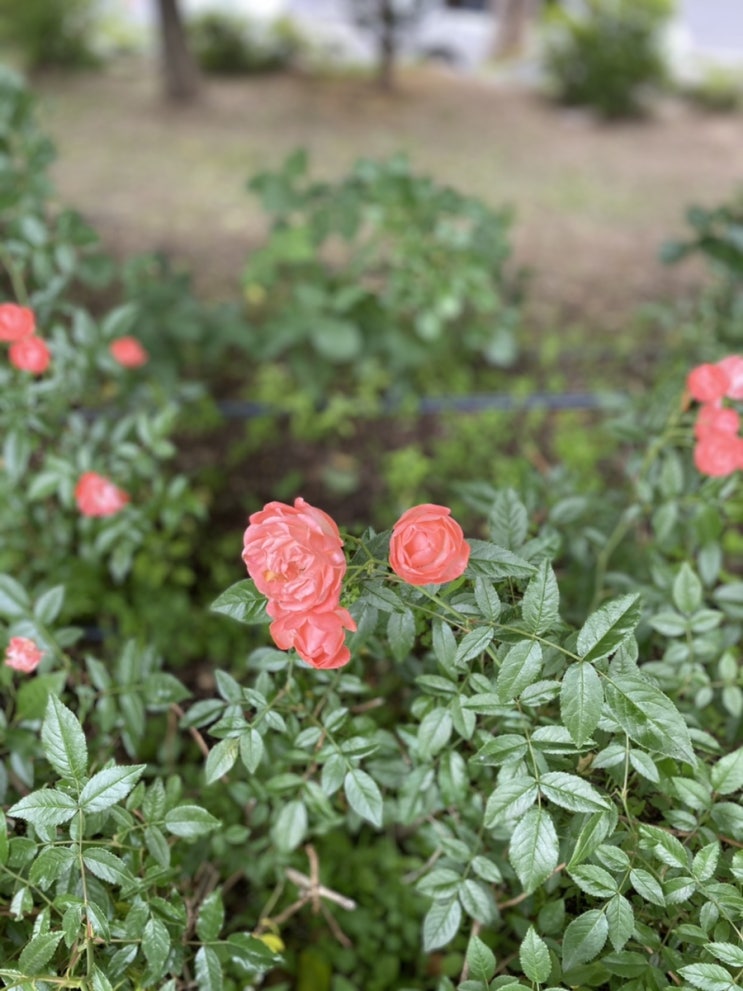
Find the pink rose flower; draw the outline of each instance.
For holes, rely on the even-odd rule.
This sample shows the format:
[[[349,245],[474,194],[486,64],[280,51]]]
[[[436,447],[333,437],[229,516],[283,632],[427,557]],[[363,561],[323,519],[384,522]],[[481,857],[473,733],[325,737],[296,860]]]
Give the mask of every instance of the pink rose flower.
[[[717,367],[721,369],[728,375],[729,380],[729,384],[726,394],[728,398],[735,399],[743,399],[743,357],[736,355],[730,355],[718,362]]]
[[[451,516],[451,510],[447,507],[430,504],[422,504],[406,511],[394,525],[390,543],[389,561],[393,571],[405,581],[412,585],[441,584],[462,576],[469,562],[470,548],[464,538],[462,529]]]
[[[336,524],[326,513],[312,506],[300,497],[295,500],[293,507],[279,502],[270,502],[260,511],[251,515],[244,536],[243,559],[249,574],[259,591],[270,599],[266,611],[276,619],[285,612],[305,612],[334,609],[338,605],[342,580],[346,570],[341,538]]]
[[[694,428],[695,437],[700,438],[710,430],[733,434],[737,434],[739,430],[740,418],[736,410],[729,408],[724,408],[710,403],[701,405]]]
[[[7,342],[15,342],[32,335],[35,330],[35,318],[32,310],[14,303],[2,303],[0,307],[0,341]]]
[[[5,664],[15,670],[24,673],[29,674],[35,671],[45,652],[39,648],[33,640],[23,637],[12,637],[6,649],[5,656]]]
[[[731,384],[728,372],[717,364],[708,363],[696,367],[689,374],[687,380],[687,386],[691,395],[695,400],[706,403],[723,398]]]
[[[36,375],[43,374],[49,366],[51,358],[49,348],[42,339],[34,335],[23,337],[10,345],[8,356],[11,364],[20,370]]]
[[[109,351],[117,362],[122,366],[126,368],[134,368],[139,367],[147,363],[149,356],[147,352],[140,342],[135,337],[129,336],[125,336],[116,339],[111,342],[109,346]]]
[[[349,612],[342,606],[329,611],[310,611],[306,613],[289,612],[281,615],[270,624],[270,633],[277,646],[283,650],[294,648],[301,658],[313,667],[319,669],[331,669],[345,665],[350,659],[350,651],[344,641],[344,630],[355,631],[357,627]]]
[[[112,515],[120,511],[129,501],[129,495],[105,477],[93,472],[86,472],[78,480],[74,494],[78,508],[83,515],[91,517],[104,517]]]
[[[736,435],[727,431],[709,428],[700,436],[694,451],[694,461],[697,468],[702,474],[718,477],[727,475],[743,467],[743,440]]]

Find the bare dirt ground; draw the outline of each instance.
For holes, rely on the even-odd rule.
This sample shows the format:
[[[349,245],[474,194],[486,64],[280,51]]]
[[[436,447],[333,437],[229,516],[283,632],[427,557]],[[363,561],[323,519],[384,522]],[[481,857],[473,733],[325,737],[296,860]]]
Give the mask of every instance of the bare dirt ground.
[[[692,203],[713,205],[731,196],[743,179],[743,121],[740,116],[708,115],[671,100],[658,107],[652,120],[615,125],[600,124],[584,113],[554,108],[536,94],[486,79],[463,78],[423,69],[405,74],[397,93],[384,97],[363,78],[312,78],[290,75],[207,82],[202,100],[191,108],[171,109],[161,102],[153,66],[137,63],[117,65],[103,75],[38,80],[44,124],[58,145],[59,157],[53,171],[61,202],[80,208],[116,254],[159,248],[189,264],[199,286],[211,294],[234,293],[246,254],[263,236],[267,222],[244,183],[255,172],[276,167],[285,155],[301,145],[310,150],[313,176],[326,178],[342,174],[358,157],[406,152],[415,167],[495,205],[513,208],[515,259],[532,270],[529,311],[535,321],[574,322],[616,332],[640,303],[683,295],[699,284],[703,269],[692,262],[669,270],[657,260],[658,247],[666,238],[685,234],[684,211]]]

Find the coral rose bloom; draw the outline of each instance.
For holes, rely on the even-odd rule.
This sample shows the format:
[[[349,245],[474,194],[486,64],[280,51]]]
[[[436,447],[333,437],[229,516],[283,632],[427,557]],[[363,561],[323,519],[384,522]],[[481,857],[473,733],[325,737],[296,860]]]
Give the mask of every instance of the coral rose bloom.
[[[736,355],[730,355],[717,363],[717,367],[723,370],[729,376],[729,384],[726,393],[727,397],[733,399],[743,399],[743,357]]]
[[[320,669],[331,669],[345,665],[350,659],[350,652],[344,641],[344,630],[356,631],[356,624],[348,611],[341,606],[331,611],[300,613],[293,612],[282,615],[270,625],[270,633],[276,644],[281,650],[287,650],[293,647],[302,659],[315,668]]]
[[[28,674],[35,670],[43,657],[44,653],[33,640],[23,637],[12,637],[6,649],[5,658],[5,664],[17,671]]]
[[[743,440],[736,435],[726,430],[710,428],[701,435],[695,447],[694,454],[694,461],[697,468],[702,474],[717,477],[725,476],[739,469],[743,469]]]
[[[20,370],[37,375],[43,374],[49,366],[51,358],[49,348],[43,340],[35,335],[30,335],[16,341],[10,346],[8,356],[11,364]]]
[[[35,330],[35,318],[32,309],[12,303],[2,303],[0,307],[0,341],[12,343],[33,335]]]
[[[308,612],[312,610],[333,609],[338,604],[342,579],[347,569],[339,531],[332,518],[300,497],[295,500],[293,507],[279,502],[270,502],[260,511],[251,515],[244,536],[243,558],[249,574],[259,591],[270,599],[266,610],[275,619],[286,612]]]
[[[717,364],[703,364],[693,369],[689,374],[687,380],[687,386],[690,394],[695,400],[706,403],[723,398],[726,394],[731,384],[730,377],[728,371]]]
[[[80,478],[77,483],[74,494],[78,508],[83,515],[91,517],[104,517],[112,515],[120,511],[129,501],[129,495],[108,479],[94,472],[86,472]]]
[[[716,406],[712,404],[703,404],[700,409],[694,428],[695,436],[701,439],[705,433],[711,430],[738,435],[740,420],[738,412],[733,409]]]
[[[401,578],[412,585],[441,584],[462,576],[469,561],[470,549],[457,522],[451,518],[451,510],[447,507],[430,504],[422,504],[405,512],[393,527],[389,556],[391,568]]]
[[[115,339],[109,344],[109,351],[117,362],[122,366],[126,368],[133,368],[140,367],[148,362],[149,356],[147,352],[140,342],[135,338],[130,335]]]

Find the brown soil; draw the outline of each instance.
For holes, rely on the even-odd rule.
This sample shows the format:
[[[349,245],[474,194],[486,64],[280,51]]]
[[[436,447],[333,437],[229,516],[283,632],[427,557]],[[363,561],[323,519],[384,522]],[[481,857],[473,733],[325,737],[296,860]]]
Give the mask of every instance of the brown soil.
[[[265,232],[265,219],[244,185],[249,175],[273,167],[299,145],[310,150],[313,175],[337,176],[359,157],[406,152],[416,167],[494,204],[513,207],[515,258],[531,270],[529,314],[534,321],[558,327],[575,321],[610,335],[622,327],[639,303],[685,294],[702,280],[702,267],[694,262],[667,269],[656,258],[663,239],[685,234],[683,212],[692,203],[715,204],[732,195],[743,174],[743,129],[740,117],[703,114],[675,100],[660,105],[651,121],[606,125],[581,112],[556,109],[538,95],[495,80],[464,78],[423,69],[405,74],[398,92],[384,97],[363,78],[311,78],[288,75],[206,83],[200,103],[176,110],[162,103],[152,66],[123,63],[103,75],[40,80],[44,123],[60,149],[54,175],[61,201],[79,207],[117,254],[159,248],[190,265],[200,287],[215,295],[235,293],[244,258]]]

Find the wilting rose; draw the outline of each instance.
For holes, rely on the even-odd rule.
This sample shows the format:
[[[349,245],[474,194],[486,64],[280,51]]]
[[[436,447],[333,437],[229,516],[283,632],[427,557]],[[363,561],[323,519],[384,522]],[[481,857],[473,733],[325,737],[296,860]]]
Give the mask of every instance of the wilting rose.
[[[728,372],[718,364],[711,364],[707,363],[698,366],[689,373],[687,380],[687,386],[690,394],[695,400],[707,403],[723,398],[726,394],[731,384]]]
[[[6,665],[20,672],[28,674],[35,671],[45,652],[39,648],[33,640],[23,637],[12,637],[7,646],[4,659]]]
[[[452,580],[462,575],[469,561],[470,547],[464,539],[462,528],[451,516],[451,510],[447,507],[431,504],[423,504],[410,509],[403,514],[393,528],[390,544],[389,560],[393,571],[411,585],[441,584]]]
[[[134,368],[139,367],[147,363],[149,356],[147,352],[140,342],[135,337],[129,336],[125,336],[112,341],[109,346],[109,351],[117,362],[122,366],[128,368]]]
[[[299,612],[336,608],[339,600],[341,585],[346,568],[340,535],[335,522],[324,512],[310,505],[300,497],[291,506],[278,502],[270,502],[260,511],[250,516],[244,536],[243,558],[249,574],[259,591],[268,597],[267,612],[275,618],[288,611]]]
[[[79,478],[74,493],[77,506],[83,515],[91,517],[104,517],[112,515],[120,511],[129,501],[129,495],[108,479],[95,472],[86,472]]]
[[[35,335],[20,338],[10,345],[8,356],[11,364],[20,370],[37,375],[43,374],[49,366],[51,358],[49,348],[43,340]]]
[[[314,667],[320,669],[330,669],[345,665],[350,659],[350,652],[345,643],[345,630],[356,631],[356,624],[348,611],[341,606],[329,611],[312,611],[305,613],[289,612],[278,617],[270,624],[270,633],[276,644],[281,650],[295,649],[301,658]]]
[[[694,449],[694,461],[697,468],[702,474],[718,477],[727,475],[743,467],[743,439],[734,434],[724,430],[714,429],[707,429],[700,437]]]
[[[0,307],[0,341],[12,343],[33,335],[35,330],[35,317],[33,311],[27,307],[20,306],[14,303],[2,303]]]

